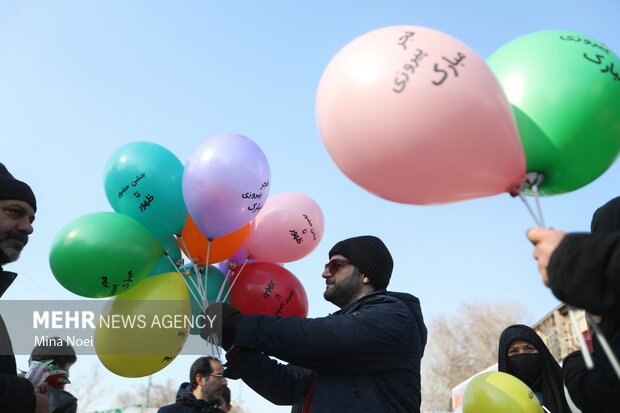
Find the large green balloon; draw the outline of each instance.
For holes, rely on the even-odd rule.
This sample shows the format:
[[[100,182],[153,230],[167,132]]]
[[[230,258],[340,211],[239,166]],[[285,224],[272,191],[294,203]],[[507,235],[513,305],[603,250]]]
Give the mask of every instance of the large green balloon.
[[[620,149],[620,61],[617,55],[602,43],[590,37],[578,33],[566,31],[542,31],[520,37],[499,48],[487,62],[501,84],[513,108],[526,157],[528,172],[538,172],[544,174],[544,181],[540,188],[542,194],[550,195],[575,190],[589,183],[606,171],[615,159]]]
[[[517,378],[509,374],[501,372],[486,372],[478,375],[469,382],[465,390],[463,397],[463,413],[544,413],[536,396],[530,388]]]
[[[162,246],[144,226],[134,219],[122,214],[113,212],[98,212],[85,215],[70,222],[58,233],[52,244],[50,255],[50,266],[55,277],[65,288],[76,294],[87,297],[106,297],[116,295],[131,288],[146,276],[163,254]]]

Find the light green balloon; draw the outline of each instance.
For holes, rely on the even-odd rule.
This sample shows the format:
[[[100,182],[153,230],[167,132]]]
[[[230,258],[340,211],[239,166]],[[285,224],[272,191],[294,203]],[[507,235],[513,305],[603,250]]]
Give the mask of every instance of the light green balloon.
[[[588,184],[606,171],[615,160],[620,149],[620,61],[617,55],[602,43],[586,35],[568,31],[541,31],[522,36],[501,47],[488,59],[487,63],[498,79],[512,106],[525,152],[528,172],[536,172],[544,174],[544,181],[540,188],[542,194],[549,195],[573,191]]]
[[[58,233],[51,246],[50,265],[52,272],[61,285],[71,292],[86,297],[105,297],[117,295],[133,287],[148,274],[163,253],[162,246],[144,226],[134,219],[122,214],[113,212],[97,212],[82,216],[70,222]]]
[[[479,374],[468,383],[463,396],[463,413],[544,413],[536,396],[530,388],[517,378],[509,374],[501,372],[488,372]]]

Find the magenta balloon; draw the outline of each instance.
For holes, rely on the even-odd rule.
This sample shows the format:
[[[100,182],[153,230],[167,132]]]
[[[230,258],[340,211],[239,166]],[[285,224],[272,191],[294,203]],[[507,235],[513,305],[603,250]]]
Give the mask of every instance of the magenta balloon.
[[[268,195],[270,182],[270,170],[266,156],[257,144],[245,136],[234,134],[223,134],[209,138],[194,151],[185,167],[183,178],[183,196],[187,209],[197,226],[207,238],[216,238],[234,231],[249,223],[262,208]]]
[[[392,201],[413,204],[429,204],[444,203],[498,194],[509,190],[513,184],[525,176],[525,158],[511,109],[498,82],[484,61],[470,48],[459,40],[439,31],[417,26],[392,26],[369,32],[352,41],[336,54],[325,70],[318,88],[316,100],[316,113],[319,130],[325,147],[336,164],[350,179],[373,194]]]
[[[251,223],[251,229],[245,244],[248,252],[255,261],[273,263],[294,261],[304,257],[314,250],[322,239],[324,228],[324,217],[320,207],[313,199],[301,193],[281,193],[269,199],[260,213]]]

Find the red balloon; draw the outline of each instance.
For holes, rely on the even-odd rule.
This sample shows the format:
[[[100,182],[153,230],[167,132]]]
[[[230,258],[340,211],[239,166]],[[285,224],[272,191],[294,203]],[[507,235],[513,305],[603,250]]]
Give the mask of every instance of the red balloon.
[[[294,274],[278,264],[262,262],[248,264],[240,271],[243,266],[238,266],[233,274],[231,283],[238,277],[233,286],[230,295],[230,303],[244,314],[258,314],[269,315],[307,317],[308,311],[308,301],[304,287]]]

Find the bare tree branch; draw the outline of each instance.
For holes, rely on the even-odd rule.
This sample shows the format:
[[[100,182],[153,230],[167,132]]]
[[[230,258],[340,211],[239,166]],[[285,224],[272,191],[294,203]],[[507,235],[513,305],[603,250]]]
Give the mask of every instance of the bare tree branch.
[[[455,316],[438,315],[429,325],[429,339],[422,362],[422,411],[451,411],[451,389],[466,379],[496,363],[500,333],[509,325],[524,321],[526,314],[525,307],[515,303],[494,303],[473,302],[463,304]]]

